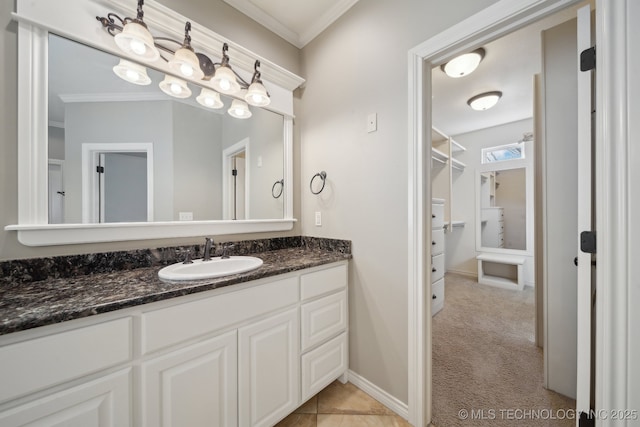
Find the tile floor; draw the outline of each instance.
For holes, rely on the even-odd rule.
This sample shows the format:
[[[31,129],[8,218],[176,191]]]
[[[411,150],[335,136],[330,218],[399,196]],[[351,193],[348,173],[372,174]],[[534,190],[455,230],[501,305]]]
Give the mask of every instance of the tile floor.
[[[277,427],[412,427],[408,422],[350,383],[345,384],[335,381],[304,404],[282,421],[275,426]]]

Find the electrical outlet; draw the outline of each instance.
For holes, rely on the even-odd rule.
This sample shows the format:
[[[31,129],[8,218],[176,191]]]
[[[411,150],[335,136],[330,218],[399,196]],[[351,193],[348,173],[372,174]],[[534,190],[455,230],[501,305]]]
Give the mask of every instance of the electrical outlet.
[[[315,225],[318,226],[322,226],[322,216],[321,212],[317,211],[319,212],[315,212]]]
[[[367,116],[367,131],[368,133],[375,132],[377,129],[377,115],[376,113],[372,113]]]
[[[182,221],[192,221],[193,219],[193,212],[179,212],[179,220]]]

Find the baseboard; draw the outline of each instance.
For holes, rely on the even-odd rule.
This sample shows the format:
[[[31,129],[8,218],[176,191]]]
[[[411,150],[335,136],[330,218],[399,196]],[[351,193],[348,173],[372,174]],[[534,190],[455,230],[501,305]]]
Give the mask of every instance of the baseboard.
[[[466,271],[453,269],[449,269],[445,271],[447,272],[445,273],[452,273],[464,276],[475,279],[477,282],[477,277],[478,277],[477,273],[473,272]]]
[[[363,391],[406,420],[408,420],[408,405],[402,402],[396,398],[353,371],[349,370],[348,373],[348,381]]]

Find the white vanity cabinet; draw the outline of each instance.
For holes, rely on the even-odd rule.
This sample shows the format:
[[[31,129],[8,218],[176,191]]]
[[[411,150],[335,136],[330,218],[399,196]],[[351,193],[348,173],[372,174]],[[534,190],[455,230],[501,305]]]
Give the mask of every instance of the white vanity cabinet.
[[[53,425],[76,427],[138,427],[218,426],[223,427],[272,426],[285,417],[308,398],[345,373],[348,367],[347,260],[321,266],[157,302],[0,337],[0,426]]]

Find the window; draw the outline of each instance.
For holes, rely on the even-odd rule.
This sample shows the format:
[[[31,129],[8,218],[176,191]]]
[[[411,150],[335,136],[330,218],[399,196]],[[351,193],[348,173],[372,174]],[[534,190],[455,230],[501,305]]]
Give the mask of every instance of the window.
[[[510,160],[524,159],[525,155],[524,142],[518,142],[516,143],[486,148],[482,149],[482,154],[481,163],[483,164],[496,162]]]

